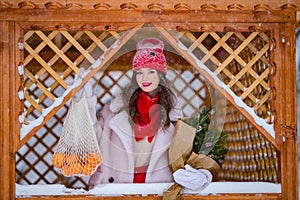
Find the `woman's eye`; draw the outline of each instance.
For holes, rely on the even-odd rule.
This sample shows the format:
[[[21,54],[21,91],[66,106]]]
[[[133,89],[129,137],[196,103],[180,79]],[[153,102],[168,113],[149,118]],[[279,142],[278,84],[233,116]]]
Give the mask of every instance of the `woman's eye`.
[[[149,73],[151,74],[155,74],[157,72],[154,70],[150,70]]]
[[[139,71],[136,72],[137,75],[141,75],[143,73]]]

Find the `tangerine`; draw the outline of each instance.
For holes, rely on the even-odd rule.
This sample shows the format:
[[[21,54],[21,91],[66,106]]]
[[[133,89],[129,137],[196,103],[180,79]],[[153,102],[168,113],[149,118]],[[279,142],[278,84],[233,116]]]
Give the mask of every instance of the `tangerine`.
[[[95,153],[90,153],[87,155],[86,155],[84,159],[85,163],[86,163],[94,167],[95,167],[101,163],[102,159],[99,153],[93,152]]]
[[[85,164],[83,168],[83,172],[82,170],[83,175],[88,176],[90,176],[95,169],[95,167],[89,164]]]
[[[68,165],[72,165],[78,162],[80,162],[81,159],[79,158],[81,157],[76,154],[69,154],[71,155],[66,155],[66,162]]]
[[[55,153],[52,158],[52,162],[53,166],[57,167],[58,168],[62,167],[65,161],[66,155],[63,153]]]
[[[70,170],[73,175],[77,175],[76,174],[78,175],[81,174],[83,169],[83,165],[79,162],[78,162],[76,163],[75,163],[71,165],[70,166]]]
[[[71,170],[69,166],[69,165],[66,164],[61,167],[61,172],[62,172],[64,176],[71,176],[72,175]]]

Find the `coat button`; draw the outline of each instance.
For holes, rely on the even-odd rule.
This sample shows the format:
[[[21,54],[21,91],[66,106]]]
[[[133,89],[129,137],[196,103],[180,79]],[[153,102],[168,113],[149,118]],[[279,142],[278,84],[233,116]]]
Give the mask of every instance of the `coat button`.
[[[114,182],[114,178],[112,177],[111,176],[108,180],[109,183],[113,183]]]

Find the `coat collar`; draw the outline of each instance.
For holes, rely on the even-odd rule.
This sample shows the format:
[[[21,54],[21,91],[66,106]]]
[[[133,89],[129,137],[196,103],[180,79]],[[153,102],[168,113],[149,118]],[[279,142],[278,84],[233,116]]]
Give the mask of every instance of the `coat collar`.
[[[118,96],[112,100],[110,105],[110,109],[112,113],[116,113],[111,119],[109,123],[110,127],[118,137],[119,137],[123,144],[126,151],[129,152],[133,152],[133,145],[134,133],[130,124],[128,120],[129,116],[126,111],[122,111],[118,113],[115,112],[117,112],[122,108],[124,104],[121,96]],[[153,153],[158,154],[156,155],[160,154],[166,150],[169,146],[173,136],[174,128],[173,124],[171,124],[169,128],[165,131],[161,128],[159,129],[157,134],[156,134],[153,148],[155,149]],[[174,108],[170,113],[170,116],[169,114],[171,120],[177,120],[177,119],[182,117],[182,113],[181,111],[179,102],[177,101]]]

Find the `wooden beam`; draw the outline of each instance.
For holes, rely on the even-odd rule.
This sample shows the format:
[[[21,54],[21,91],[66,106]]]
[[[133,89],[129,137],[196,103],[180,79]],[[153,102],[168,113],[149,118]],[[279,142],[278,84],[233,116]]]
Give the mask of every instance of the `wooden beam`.
[[[300,11],[297,11],[296,16],[296,27],[299,28],[300,26]]]
[[[0,111],[0,150],[1,153],[0,158],[0,182],[1,186],[0,195],[0,199],[14,200],[15,196],[15,152],[14,152],[16,141],[19,137],[20,124],[18,122],[18,115],[20,111],[21,105],[17,95],[20,84],[20,79],[17,74],[17,69],[16,60],[20,59],[20,54],[17,49],[17,40],[15,33],[21,30],[19,29],[15,29],[15,22],[0,22],[0,32],[6,34],[0,34],[0,100],[1,98]]]
[[[70,10],[87,9],[109,10],[114,9],[122,9],[126,10],[133,9],[165,10],[173,10],[192,9],[215,10],[263,10],[274,9],[291,8],[299,10],[299,6],[300,4],[298,0],[289,0],[287,1],[279,0],[221,0],[223,1],[217,0],[196,0],[198,1],[190,0],[184,0],[186,1],[178,0],[163,1],[157,0],[138,0],[122,1],[108,0],[104,1],[94,0],[70,0],[66,1],[44,0],[27,1],[19,0],[12,0],[8,1],[2,1],[2,6],[6,7],[27,9],[42,8],[46,8],[50,9],[57,8],[62,8]]]
[[[259,11],[250,11],[248,10],[238,11],[218,10],[214,11],[192,10],[182,10],[178,11],[170,10],[155,11],[149,10],[100,10],[77,10],[75,15],[74,10],[60,9],[17,9],[9,8],[7,9],[2,9],[0,13],[0,20],[5,20],[21,22],[36,22],[53,23],[56,27],[60,25],[65,26],[70,23],[70,18],[73,23],[80,23],[85,22],[91,25],[100,22],[109,24],[114,23],[152,23],[167,22],[188,24],[197,22],[208,23],[212,22],[219,23],[229,22],[234,23],[265,23],[280,22],[284,23],[289,22],[295,22],[296,18],[294,11],[288,10],[283,11],[279,10]]]
[[[276,53],[281,53],[282,57],[278,55],[280,60],[276,60],[277,71],[279,78],[280,84],[276,90],[277,92],[275,101],[281,106],[276,107],[278,124],[280,129],[278,138],[281,143],[280,163],[282,192],[282,200],[298,199],[298,153],[297,149],[298,145],[297,140],[297,125],[296,90],[296,86],[295,47],[295,24],[281,24],[279,30],[278,38],[275,38],[277,42],[276,47],[277,45]]]

